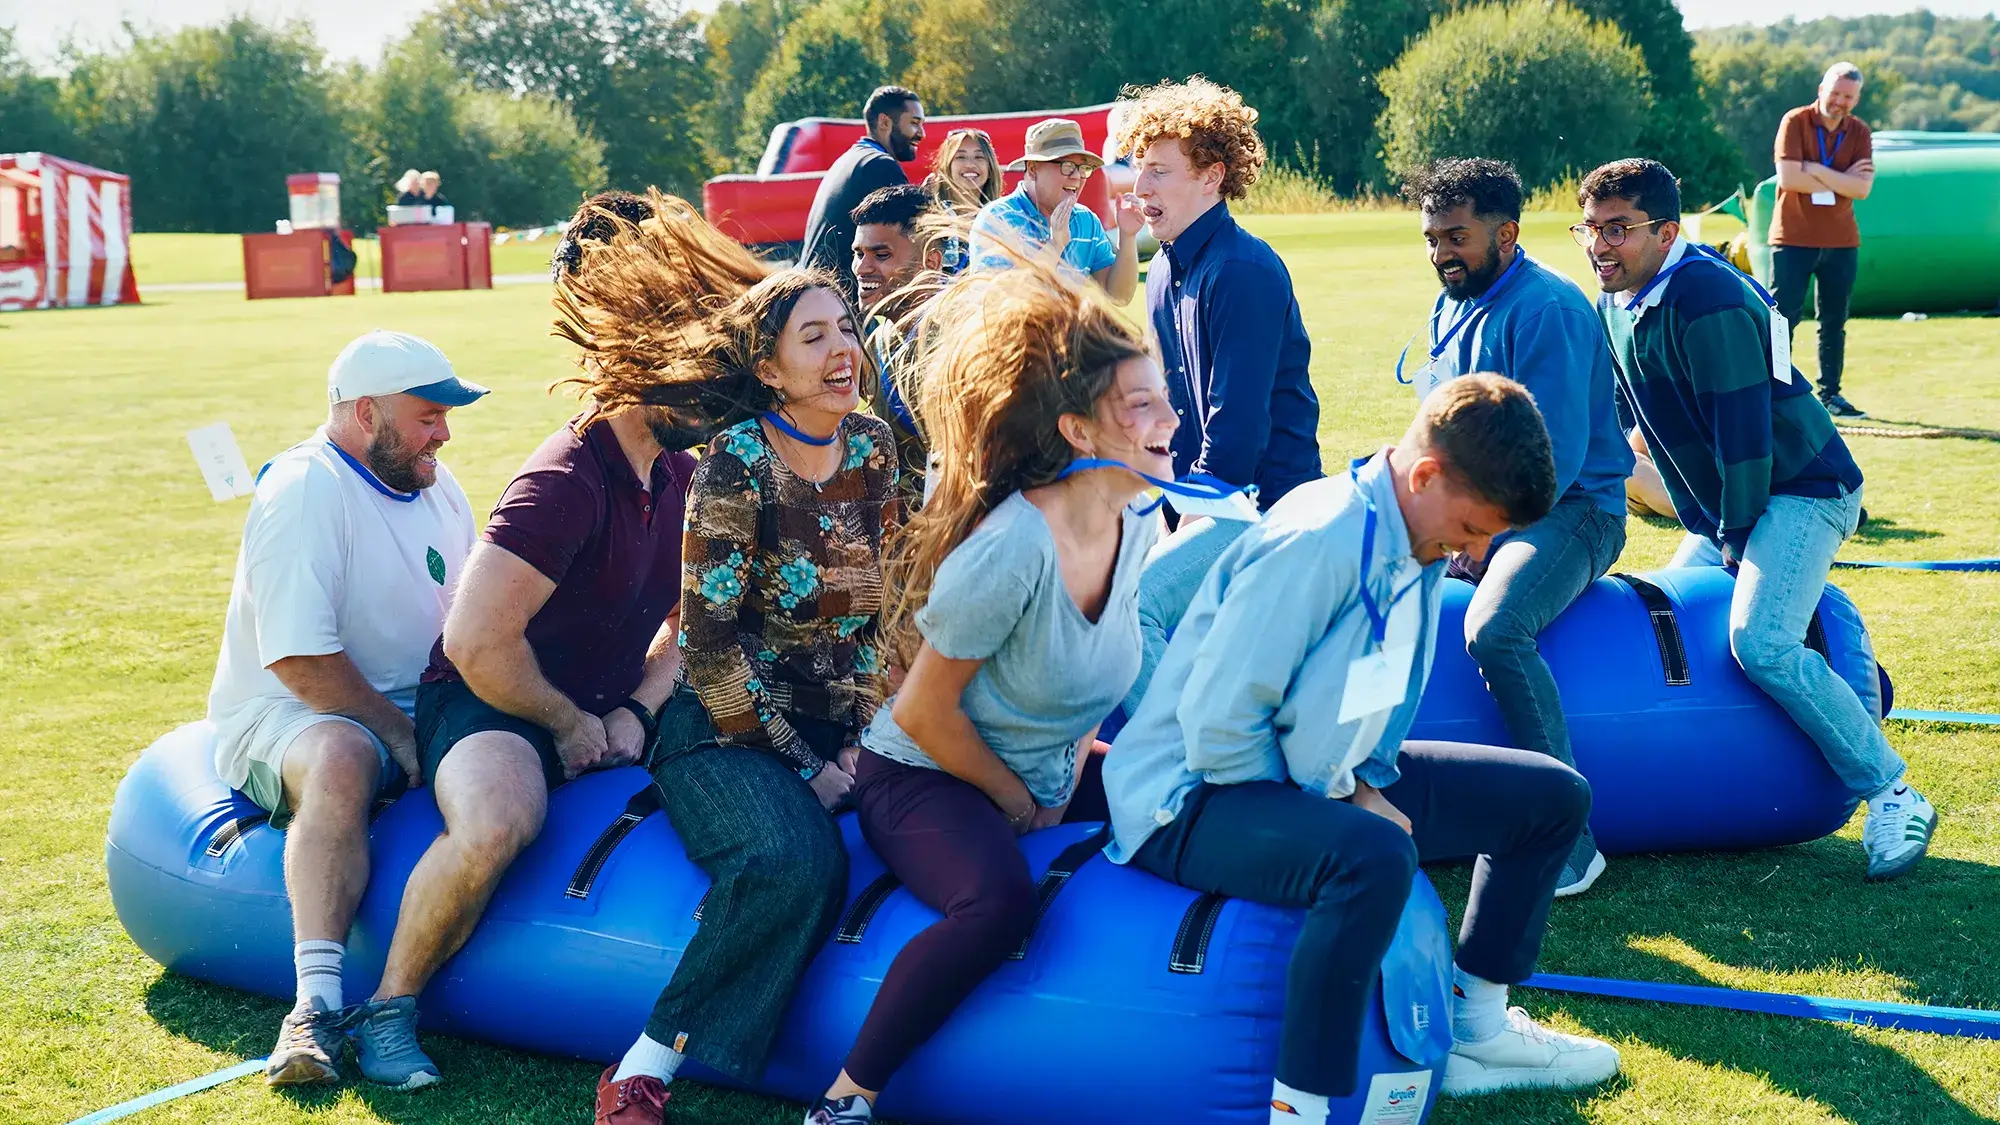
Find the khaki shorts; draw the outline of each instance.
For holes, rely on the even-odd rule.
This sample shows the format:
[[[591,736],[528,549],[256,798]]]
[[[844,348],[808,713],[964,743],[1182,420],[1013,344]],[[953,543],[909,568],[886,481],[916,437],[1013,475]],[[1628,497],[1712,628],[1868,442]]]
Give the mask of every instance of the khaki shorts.
[[[403,772],[393,764],[386,745],[362,724],[342,716],[319,713],[296,699],[289,698],[268,704],[244,726],[233,732],[225,731],[218,737],[215,762],[218,774],[226,780],[241,773],[245,778],[239,790],[253,802],[271,814],[269,825],[282,830],[292,817],[284,802],[283,759],[294,741],[305,731],[321,723],[344,723],[361,731],[375,747],[380,759],[377,794],[401,782]]]

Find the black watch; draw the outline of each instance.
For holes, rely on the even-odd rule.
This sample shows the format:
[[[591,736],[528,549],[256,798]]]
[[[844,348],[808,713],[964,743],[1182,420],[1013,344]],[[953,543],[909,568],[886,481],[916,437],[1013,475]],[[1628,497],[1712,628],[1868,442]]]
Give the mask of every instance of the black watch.
[[[658,737],[658,720],[639,700],[629,697],[614,706],[613,710],[622,709],[629,711],[641,724],[645,743],[649,748]]]

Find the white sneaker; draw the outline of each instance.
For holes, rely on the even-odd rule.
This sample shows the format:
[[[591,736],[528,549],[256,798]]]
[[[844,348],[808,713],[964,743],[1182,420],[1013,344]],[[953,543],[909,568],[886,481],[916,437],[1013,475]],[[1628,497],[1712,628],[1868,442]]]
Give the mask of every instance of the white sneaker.
[[[1522,1088],[1569,1089],[1591,1086],[1615,1076],[1621,1067],[1617,1049],[1601,1040],[1558,1032],[1535,1023],[1521,1007],[1509,1008],[1506,1029],[1491,1039],[1475,1044],[1455,1043],[1446,1062],[1441,1091],[1446,1096],[1469,1096]]]
[[[1906,873],[1924,858],[1939,816],[1937,810],[1913,787],[1905,785],[1883,796],[1869,801],[1863,833],[1864,849],[1868,857],[1867,880],[1874,881],[1893,879]]]

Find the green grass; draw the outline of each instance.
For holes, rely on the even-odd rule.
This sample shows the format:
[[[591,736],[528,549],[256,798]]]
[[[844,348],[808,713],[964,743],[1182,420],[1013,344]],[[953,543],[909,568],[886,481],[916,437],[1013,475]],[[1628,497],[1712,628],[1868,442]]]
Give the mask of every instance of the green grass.
[[[148,285],[211,282],[239,282],[243,280],[242,243],[238,234],[207,234],[141,233],[132,237],[131,258],[143,300],[147,298]],[[546,273],[557,239],[549,235],[533,243],[510,242],[493,248],[493,273],[497,276],[512,274]],[[380,277],[380,247],[374,239],[356,239],[357,274],[362,277]]]
[[[164,974],[123,936],[105,890],[101,856],[105,820],[118,779],[142,746],[204,710],[245,502],[211,503],[182,439],[190,427],[229,420],[252,465],[307,434],[320,419],[325,364],[352,335],[380,325],[426,334],[496,395],[461,414],[447,456],[477,506],[489,505],[522,458],[571,408],[542,389],[569,369],[565,349],[546,335],[547,293],[525,285],[494,291],[247,303],[233,293],[165,294],[141,307],[0,316],[0,457],[11,487],[0,517],[0,1122],[54,1122],[267,1052],[284,1005]],[[1753,854],[1619,859],[1590,895],[1555,908],[1544,969],[2000,1009],[2000,731],[1893,723],[1890,735],[1946,817],[1931,860],[1899,884],[1864,885],[1857,821],[1832,840]],[[1439,1125],[1754,1122],[1951,1123],[2000,1120],[2000,1043],[1522,992],[1535,1015],[1612,1038],[1625,1051],[1626,1077],[1596,1092],[1445,1104]],[[1412,213],[1256,218],[1290,262],[1312,336],[1328,458],[1369,450],[1400,432],[1414,404],[1389,371],[1435,295]],[[449,1083],[415,1098],[357,1087],[303,1097],[277,1096],[250,1079],[152,1112],[151,1122],[583,1121],[595,1068],[434,1038]],[[1866,613],[1905,707],[2000,711],[2000,576],[1875,572],[1838,575]],[[1874,523],[1847,551],[1856,558],[1939,558],[2000,554],[2000,457],[1987,442],[1858,439]],[[1883,417],[2000,430],[2000,321],[1935,316],[1922,324],[1870,319],[1851,325],[1849,394]],[[674,1120],[791,1125],[796,1106],[688,1087],[676,1095]],[[1554,215],[1532,217],[1524,240],[1532,252],[1567,270],[1582,265]],[[1676,536],[1663,526],[1635,521],[1625,569],[1664,564]],[[1463,900],[1464,872],[1436,873],[1448,903]]]

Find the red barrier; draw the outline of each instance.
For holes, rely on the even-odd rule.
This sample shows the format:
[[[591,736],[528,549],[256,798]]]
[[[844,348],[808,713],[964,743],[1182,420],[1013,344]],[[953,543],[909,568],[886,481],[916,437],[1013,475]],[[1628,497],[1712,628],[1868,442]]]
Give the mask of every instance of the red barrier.
[[[490,225],[485,223],[457,223],[438,225],[386,226],[379,228],[383,292],[400,292],[491,288]]]
[[[826,169],[864,134],[858,119],[809,118],[777,127],[758,175],[724,175],[710,180],[703,186],[703,215],[721,231],[747,245],[802,242],[813,199]],[[927,119],[926,136],[915,159],[902,165],[911,182],[921,182],[929,173],[931,160],[951,130],[968,126],[987,132],[1003,166],[1022,156],[1028,127],[1050,117],[1065,117],[1078,121],[1086,144],[1095,152],[1103,151],[1110,105],[1007,114],[967,115]],[[1079,200],[1110,227],[1114,222],[1105,175],[1100,173],[1088,179]],[[1006,188],[1011,191],[1019,182],[1020,173],[1005,174]]]
[[[272,233],[247,234],[243,236],[245,291],[247,299],[310,297],[355,294],[353,277],[336,285],[331,282],[326,231],[313,229],[284,234]],[[351,251],[353,243],[352,231],[342,230],[338,235]]]

